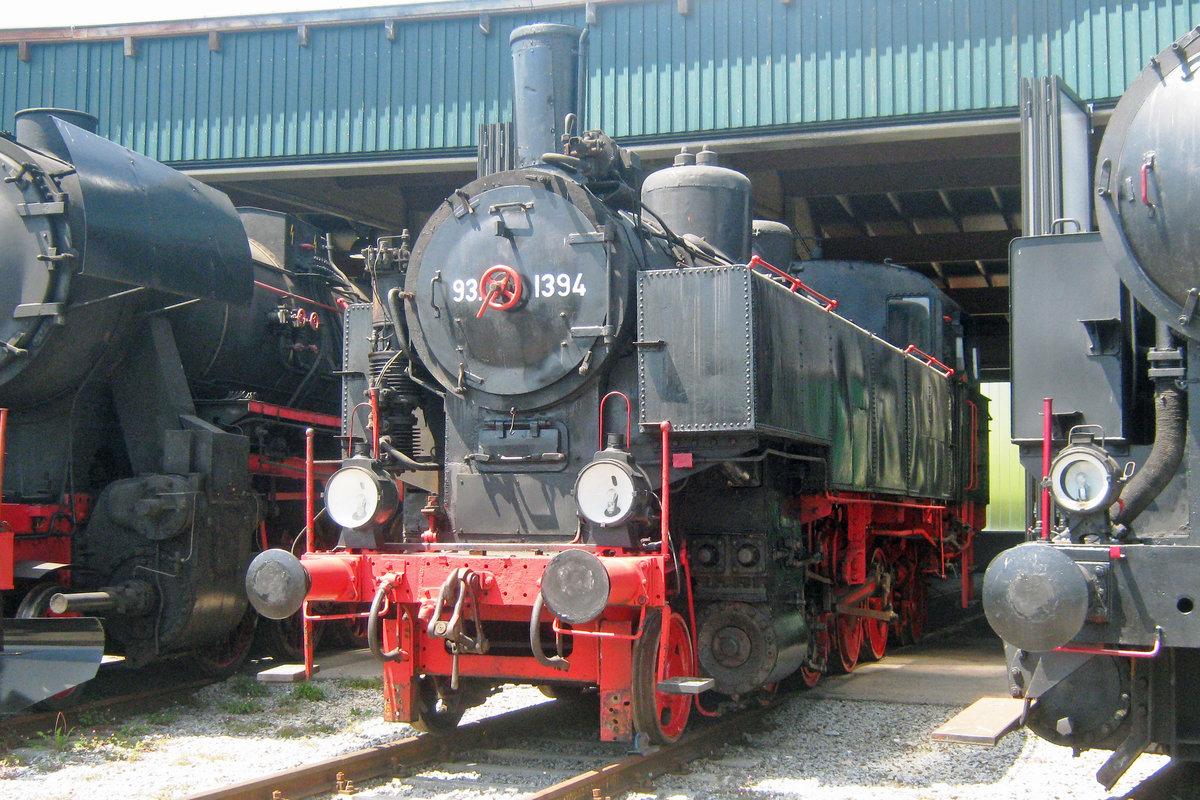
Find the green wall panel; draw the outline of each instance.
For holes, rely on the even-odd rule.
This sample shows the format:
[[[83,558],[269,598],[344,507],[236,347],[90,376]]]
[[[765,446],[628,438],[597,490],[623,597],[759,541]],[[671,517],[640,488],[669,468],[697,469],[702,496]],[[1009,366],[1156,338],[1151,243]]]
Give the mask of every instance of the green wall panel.
[[[1107,101],[1119,96],[1148,59],[1200,20],[1200,0],[790,0],[690,0],[688,14],[679,14],[677,0],[597,3],[587,66],[587,122],[618,137],[645,141],[784,132],[1013,113],[1020,77],[1060,73],[1085,99]],[[0,44],[0,127],[11,128],[14,111],[24,107],[61,106],[90,110],[101,118],[101,133],[155,158],[183,164],[248,160],[274,162],[464,153],[474,147],[478,124],[511,117],[508,33],[518,25],[536,21],[584,23],[583,3],[550,11],[492,14],[489,34],[482,33],[477,15],[396,22],[394,42],[381,21],[310,26],[308,44],[302,47],[294,28],[223,33],[220,52],[210,52],[205,34],[139,39],[136,57],[125,57],[122,41],[85,40],[33,45],[29,62],[19,60],[17,44]]]

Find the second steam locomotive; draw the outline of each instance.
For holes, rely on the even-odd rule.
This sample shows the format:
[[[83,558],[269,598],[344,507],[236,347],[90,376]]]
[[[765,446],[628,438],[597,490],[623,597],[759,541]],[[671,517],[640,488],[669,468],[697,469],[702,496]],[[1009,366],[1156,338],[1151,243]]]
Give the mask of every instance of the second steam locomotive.
[[[1195,480],[1200,473],[1200,396],[1195,387],[1200,368],[1198,299],[1196,165],[1200,159],[1200,139],[1194,123],[1200,113],[1200,28],[1173,43],[1145,68],[1116,106],[1100,146],[1094,184],[1098,232],[1047,235],[1016,240],[1012,246],[1014,439],[1020,444],[1025,468],[1044,488],[1038,523],[1029,541],[997,556],[987,570],[983,599],[989,622],[1005,641],[1012,696],[1026,699],[1025,723],[1043,738],[1079,751],[1095,748],[1115,751],[1096,776],[1109,789],[1144,751],[1200,761],[1200,721],[1193,692],[1200,677],[1200,497]]]
[[[0,648],[0,708],[10,710],[55,696],[92,677],[105,645],[135,664],[189,652],[211,673],[235,670],[248,651],[258,618],[245,602],[243,575],[253,553],[272,543],[290,542],[302,529],[304,428],[313,424],[335,435],[342,306],[365,298],[318,251],[315,231],[284,215],[260,210],[236,211],[225,195],[93,133],[96,119],[80,112],[36,108],[18,114],[15,136],[0,138],[0,408],[3,493],[0,576],[8,620]]]
[[[307,599],[365,611],[370,645],[384,662],[385,716],[444,731],[503,682],[523,682],[599,694],[601,739],[666,742],[682,734],[694,705],[705,712],[769,689],[794,673],[806,682],[884,655],[890,636],[917,637],[924,623],[927,578],[958,566],[968,592],[972,542],[985,514],[987,408],[974,383],[958,309],[926,280],[893,266],[816,261],[792,266],[792,235],[783,225],[751,223],[749,180],[703,149],[640,181],[637,157],[598,131],[575,131],[580,30],[563,25],[534,25],[514,30],[516,165],[462,186],[439,207],[415,241],[388,239],[366,252],[376,303],[348,309],[343,427],[353,449],[325,487],[326,512],[341,528],[339,547],[298,559],[276,550],[258,556],[246,578],[251,601],[266,616],[290,615]],[[434,451],[414,450],[411,432],[419,416],[437,433]],[[401,489],[399,476],[425,476],[428,493]]]

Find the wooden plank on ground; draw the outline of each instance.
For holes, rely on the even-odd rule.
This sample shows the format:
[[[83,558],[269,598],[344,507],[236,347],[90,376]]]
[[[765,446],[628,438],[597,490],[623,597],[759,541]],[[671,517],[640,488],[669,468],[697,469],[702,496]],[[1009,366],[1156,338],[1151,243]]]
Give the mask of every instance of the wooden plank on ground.
[[[305,669],[303,664],[286,664],[257,672],[257,681],[267,683],[288,683],[303,682],[305,678]],[[319,665],[314,664],[312,670],[314,676],[319,670]]]
[[[1019,698],[983,697],[964,709],[933,732],[932,739],[941,741],[993,746],[1005,735],[1017,729],[1024,710],[1025,701]]]

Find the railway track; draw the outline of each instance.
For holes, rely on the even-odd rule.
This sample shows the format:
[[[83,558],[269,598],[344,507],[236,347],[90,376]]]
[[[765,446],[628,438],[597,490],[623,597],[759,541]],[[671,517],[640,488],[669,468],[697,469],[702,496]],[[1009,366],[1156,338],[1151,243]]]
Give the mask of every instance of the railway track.
[[[520,796],[528,800],[589,800],[595,796],[616,796],[715,751],[740,732],[758,723],[765,708],[755,708],[713,720],[703,720],[673,745],[648,748],[643,752],[628,752],[628,745],[595,742],[594,715],[581,713],[578,704],[563,700],[503,714],[460,727],[453,736],[440,737],[421,735],[246,782],[192,795],[185,800],[299,800],[352,791],[362,798],[380,797],[364,786],[376,781],[406,783],[405,798],[437,797],[451,792],[460,797]]]
[[[152,712],[166,706],[174,704],[202,688],[220,682],[217,678],[204,678],[177,684],[170,684],[135,692],[83,702],[68,709],[57,711],[24,712],[19,714],[0,717],[0,743],[11,747],[14,742],[41,734],[51,734],[58,728],[75,726],[77,721],[92,715],[126,716]]]

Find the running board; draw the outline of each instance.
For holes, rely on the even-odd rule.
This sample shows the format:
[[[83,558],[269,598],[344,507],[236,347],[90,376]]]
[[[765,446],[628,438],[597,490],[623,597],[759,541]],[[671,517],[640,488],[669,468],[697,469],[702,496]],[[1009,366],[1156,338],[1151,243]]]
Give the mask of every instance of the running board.
[[[675,677],[658,682],[656,686],[657,692],[670,695],[698,695],[714,687],[716,681],[712,678],[686,677]]]
[[[18,711],[93,679],[104,656],[104,632],[99,619],[92,617],[59,617],[55,618],[10,619],[3,620],[3,646],[0,650],[0,712]]]

